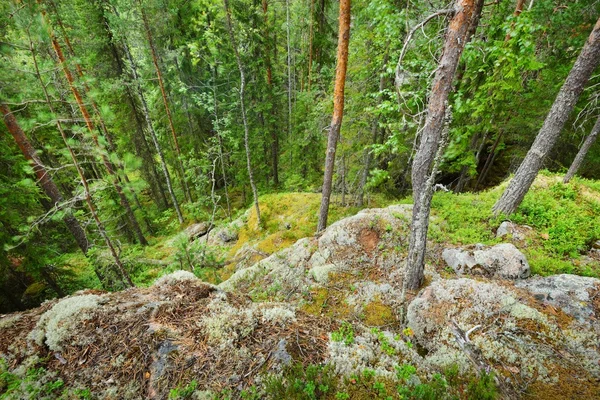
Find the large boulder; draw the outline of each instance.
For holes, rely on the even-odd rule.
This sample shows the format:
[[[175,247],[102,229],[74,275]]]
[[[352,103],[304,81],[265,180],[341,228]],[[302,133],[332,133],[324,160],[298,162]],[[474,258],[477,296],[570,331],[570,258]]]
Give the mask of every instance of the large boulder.
[[[499,379],[517,391],[528,387],[533,398],[551,398],[550,394],[559,392],[566,398],[596,398],[600,393],[600,350],[598,346],[600,339],[600,330],[596,320],[591,324],[585,324],[558,309],[549,308],[521,289],[516,288],[506,281],[500,283],[461,278],[439,280],[426,287],[408,306],[407,321],[417,340],[427,350],[426,361],[442,369],[457,364],[462,372],[484,368],[494,369]],[[467,345],[459,340],[459,336],[466,339]],[[556,291],[567,290],[556,285]]]
[[[524,254],[517,249],[513,244],[507,243],[502,243],[489,248],[481,245],[477,245],[474,250],[456,248],[444,249],[442,253],[442,257],[448,266],[449,266],[458,274],[463,274],[482,275],[488,277],[497,277],[507,279],[525,279],[531,274],[530,267]]]
[[[381,209],[368,209],[332,224],[320,236],[301,239],[293,245],[249,266],[242,266],[226,281],[219,285],[223,290],[247,294],[256,300],[289,301],[303,305],[309,312],[324,313],[333,318],[348,318],[353,317],[373,326],[383,326],[395,322],[395,313],[399,308],[402,297],[400,290],[404,263],[404,254],[408,241],[411,206],[397,205]],[[436,278],[428,266],[425,273],[430,280]]]
[[[200,237],[204,236],[208,232],[211,227],[209,223],[203,222],[199,222],[201,223],[196,223],[189,226],[185,229],[185,231],[190,241],[192,241]]]
[[[595,278],[566,274],[562,274],[545,277],[536,277],[516,283],[517,287],[525,289],[531,293],[538,301],[544,304],[559,308],[564,312],[572,316],[582,323],[590,323],[600,315],[596,315],[598,306],[600,306],[600,280]]]

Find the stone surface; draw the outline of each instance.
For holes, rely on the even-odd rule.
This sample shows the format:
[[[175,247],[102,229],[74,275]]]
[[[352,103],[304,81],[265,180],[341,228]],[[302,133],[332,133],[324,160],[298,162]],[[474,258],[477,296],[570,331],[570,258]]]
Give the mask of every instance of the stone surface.
[[[518,235],[518,231],[516,229],[516,225],[513,223],[509,221],[503,221],[497,229],[496,236],[498,238],[511,234],[514,238],[519,239]]]
[[[553,385],[572,380],[579,382],[596,382],[600,377],[600,350],[598,346],[600,330],[596,321],[594,326],[581,323],[556,310],[545,307],[506,281],[501,285],[492,281],[478,281],[471,279],[440,279],[427,287],[408,306],[407,321],[417,341],[427,350],[426,361],[442,369],[457,363],[461,371],[474,370],[472,361],[458,344],[453,331],[454,322],[464,332],[470,331],[469,342],[474,348],[479,362],[497,370],[497,376],[509,376],[513,387],[523,387],[535,382],[544,385]],[[557,288],[565,296],[566,287]]]
[[[196,223],[191,225],[187,227],[185,231],[188,236],[190,240],[194,240],[200,237],[205,235],[208,231],[210,227],[209,223],[203,222],[199,222],[201,223]]]
[[[566,313],[576,318],[579,322],[588,323],[595,319],[600,317],[594,307],[593,299],[600,297],[600,280],[595,278],[566,274],[543,277],[536,277],[523,281],[517,283],[516,286],[527,290],[539,301],[559,308]]]
[[[449,266],[458,274],[464,274],[483,275],[489,277],[498,277],[508,279],[522,279],[527,278],[530,274],[530,268],[525,255],[521,252],[513,245],[509,243],[502,243],[489,248],[477,245],[475,250],[461,249],[444,249],[442,253],[442,257],[448,266]]]
[[[407,247],[411,210],[411,205],[396,205],[381,209],[366,209],[353,216],[341,220],[329,226],[320,236],[301,239],[291,246],[251,265],[238,265],[237,271],[226,281],[220,285],[223,290],[246,293],[253,297],[279,301],[314,301],[313,292],[320,291],[321,296],[327,296],[331,287],[343,304],[345,311],[354,313],[357,317],[364,314],[364,308],[374,302],[390,311],[396,310],[402,294],[390,283],[397,282],[401,284],[404,262],[403,248]],[[431,269],[427,268],[426,275],[432,280]]]

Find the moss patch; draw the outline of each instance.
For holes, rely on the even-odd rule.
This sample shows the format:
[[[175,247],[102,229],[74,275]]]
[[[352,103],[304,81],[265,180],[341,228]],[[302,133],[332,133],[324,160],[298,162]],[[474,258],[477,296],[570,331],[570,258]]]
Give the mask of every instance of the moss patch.
[[[395,319],[391,307],[384,304],[379,300],[368,303],[364,308],[364,316],[365,314],[364,323],[368,326],[383,326],[391,324],[395,322]]]

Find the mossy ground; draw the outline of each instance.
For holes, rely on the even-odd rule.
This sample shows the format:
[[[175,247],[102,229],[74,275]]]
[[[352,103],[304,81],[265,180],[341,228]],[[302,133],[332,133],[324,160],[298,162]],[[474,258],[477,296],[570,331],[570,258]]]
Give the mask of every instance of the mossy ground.
[[[238,241],[228,254],[233,255],[246,243],[256,244],[259,250],[267,254],[271,254],[295,243],[298,239],[314,235],[316,231],[318,220],[318,213],[322,194],[316,193],[278,193],[261,196],[259,200],[261,216],[261,227],[258,226],[255,208],[251,207],[247,224],[240,229]],[[328,220],[329,225],[345,217],[356,214],[361,208],[353,206],[342,206],[335,195],[330,205]],[[371,202],[371,207],[382,207],[392,202],[376,195]]]
[[[492,207],[505,189],[507,182],[485,192],[457,194],[446,192],[436,192],[432,202],[432,214],[438,218],[431,226],[429,236],[433,241],[441,244],[468,245],[478,243],[495,244],[507,239],[496,239],[495,231],[503,220],[509,220],[520,225],[527,225],[533,228],[517,246],[526,255],[533,274],[545,275],[567,273],[596,277],[600,277],[600,263],[582,259],[596,241],[600,239],[600,186],[599,182],[576,178],[566,185],[562,183],[562,176],[543,172],[537,179],[515,214],[509,217],[492,215]]]

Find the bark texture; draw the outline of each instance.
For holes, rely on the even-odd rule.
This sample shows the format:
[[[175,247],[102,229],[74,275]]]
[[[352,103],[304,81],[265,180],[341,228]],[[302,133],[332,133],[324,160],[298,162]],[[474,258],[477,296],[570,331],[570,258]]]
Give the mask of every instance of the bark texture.
[[[515,212],[531,186],[543,164],[545,158],[551,150],[558,139],[559,135],[592,73],[600,62],[600,18],[595,25],[591,33],[560,91],[533,144],[504,193],[494,206],[493,211],[495,215],[504,214],[509,215]]]
[[[596,140],[600,131],[600,116],[594,126],[592,130],[585,140],[578,152],[568,171],[563,180],[563,183],[568,183],[575,175],[582,164],[585,157],[592,146]]]
[[[334,110],[331,125],[329,129],[325,167],[324,179],[317,232],[323,231],[327,226],[328,212],[332,187],[332,181],[337,143],[339,136],[343,117],[344,105],[344,93],[346,76],[348,59],[348,51],[350,34],[351,0],[340,0],[339,15],[339,27],[337,57],[336,74],[334,92]]]
[[[38,183],[45,193],[52,200],[52,206],[58,207],[64,201],[63,197],[58,188],[44,167],[36,151],[31,144],[9,108],[6,104],[0,104],[0,110],[4,117],[4,121],[8,129],[24,156],[30,163],[38,180]],[[63,220],[69,230],[83,253],[86,255],[90,245],[85,232],[77,220],[70,212],[66,214]]]
[[[135,84],[142,106],[142,110],[150,136],[157,152],[163,172],[167,186],[167,189],[169,193],[180,224],[184,222],[183,216],[171,182],[171,178],[164,155],[152,123],[148,106],[140,83],[136,65],[128,45],[125,41],[124,44],[124,48],[125,54],[129,62]]]
[[[472,27],[479,19],[483,2],[482,0],[457,0],[455,4],[455,12],[447,29],[442,56],[435,74],[429,98],[426,121],[421,136],[421,140],[412,165],[413,212],[406,273],[403,284],[405,289],[412,290],[418,290],[423,280],[423,274],[430,209],[434,179],[430,179],[441,139],[448,110],[448,98],[460,58],[465,45],[474,31]]]

